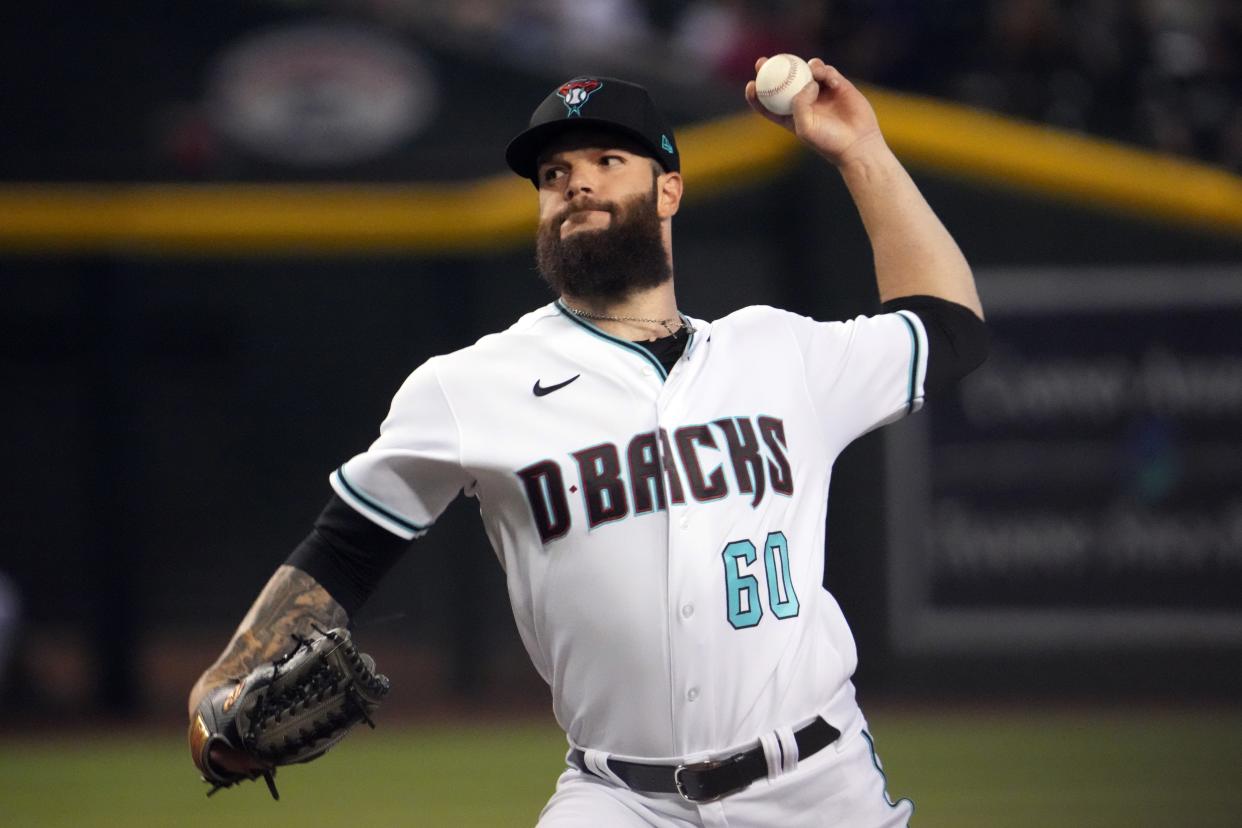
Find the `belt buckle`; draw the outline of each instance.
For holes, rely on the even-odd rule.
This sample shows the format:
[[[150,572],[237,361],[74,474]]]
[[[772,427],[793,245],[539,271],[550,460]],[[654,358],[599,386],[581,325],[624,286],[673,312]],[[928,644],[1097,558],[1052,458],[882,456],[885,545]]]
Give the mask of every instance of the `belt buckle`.
[[[698,798],[694,793],[687,790],[682,774],[687,771],[700,772],[713,770],[727,764],[728,760],[708,760],[700,762],[687,764],[679,764],[674,771],[674,781],[678,794],[687,801],[693,803],[708,803],[718,801],[730,792],[730,790],[715,796]]]

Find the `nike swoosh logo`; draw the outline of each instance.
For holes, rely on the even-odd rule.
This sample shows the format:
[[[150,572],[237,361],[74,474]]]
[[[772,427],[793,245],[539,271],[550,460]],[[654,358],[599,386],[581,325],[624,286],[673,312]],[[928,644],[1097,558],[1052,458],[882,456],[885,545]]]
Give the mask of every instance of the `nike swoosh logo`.
[[[538,379],[532,389],[535,396],[540,397],[544,396],[565,387],[579,378],[581,374],[573,376],[569,379],[557,384],[549,386],[542,386]]]

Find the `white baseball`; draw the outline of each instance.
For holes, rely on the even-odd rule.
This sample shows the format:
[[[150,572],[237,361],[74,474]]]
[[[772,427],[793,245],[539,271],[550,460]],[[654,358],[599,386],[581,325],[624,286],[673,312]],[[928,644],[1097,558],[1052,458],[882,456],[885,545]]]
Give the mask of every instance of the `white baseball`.
[[[770,111],[779,115],[789,115],[792,111],[792,99],[809,83],[814,82],[809,65],[800,57],[790,54],[778,54],[768,59],[759,70],[756,77],[756,91],[759,101]]]

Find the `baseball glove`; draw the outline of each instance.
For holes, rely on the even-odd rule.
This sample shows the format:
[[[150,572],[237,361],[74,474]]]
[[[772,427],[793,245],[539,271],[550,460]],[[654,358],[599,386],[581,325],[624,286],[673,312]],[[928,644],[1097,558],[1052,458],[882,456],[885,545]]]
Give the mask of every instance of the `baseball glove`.
[[[364,720],[374,729],[371,716],[390,688],[388,678],[376,672],[373,658],[357,651],[346,628],[323,631],[316,627],[317,636],[294,636],[295,648],[275,661],[257,668],[234,684],[213,689],[199,704],[191,723],[189,740],[193,759],[205,781],[213,786],[208,795],[239,782],[264,777],[274,799],[280,799],[273,780],[277,766],[313,761],[342,739],[354,725]],[[220,744],[247,754],[261,770],[243,774],[219,769],[210,762],[210,749]]]

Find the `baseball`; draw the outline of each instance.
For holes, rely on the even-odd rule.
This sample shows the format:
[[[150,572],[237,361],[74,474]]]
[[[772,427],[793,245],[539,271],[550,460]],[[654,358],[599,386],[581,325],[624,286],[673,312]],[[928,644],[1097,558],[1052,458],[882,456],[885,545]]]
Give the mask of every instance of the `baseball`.
[[[759,70],[756,77],[756,91],[758,99],[767,110],[779,115],[789,115],[792,110],[792,98],[809,83],[814,82],[809,65],[800,57],[790,54],[779,54],[768,59]]]

